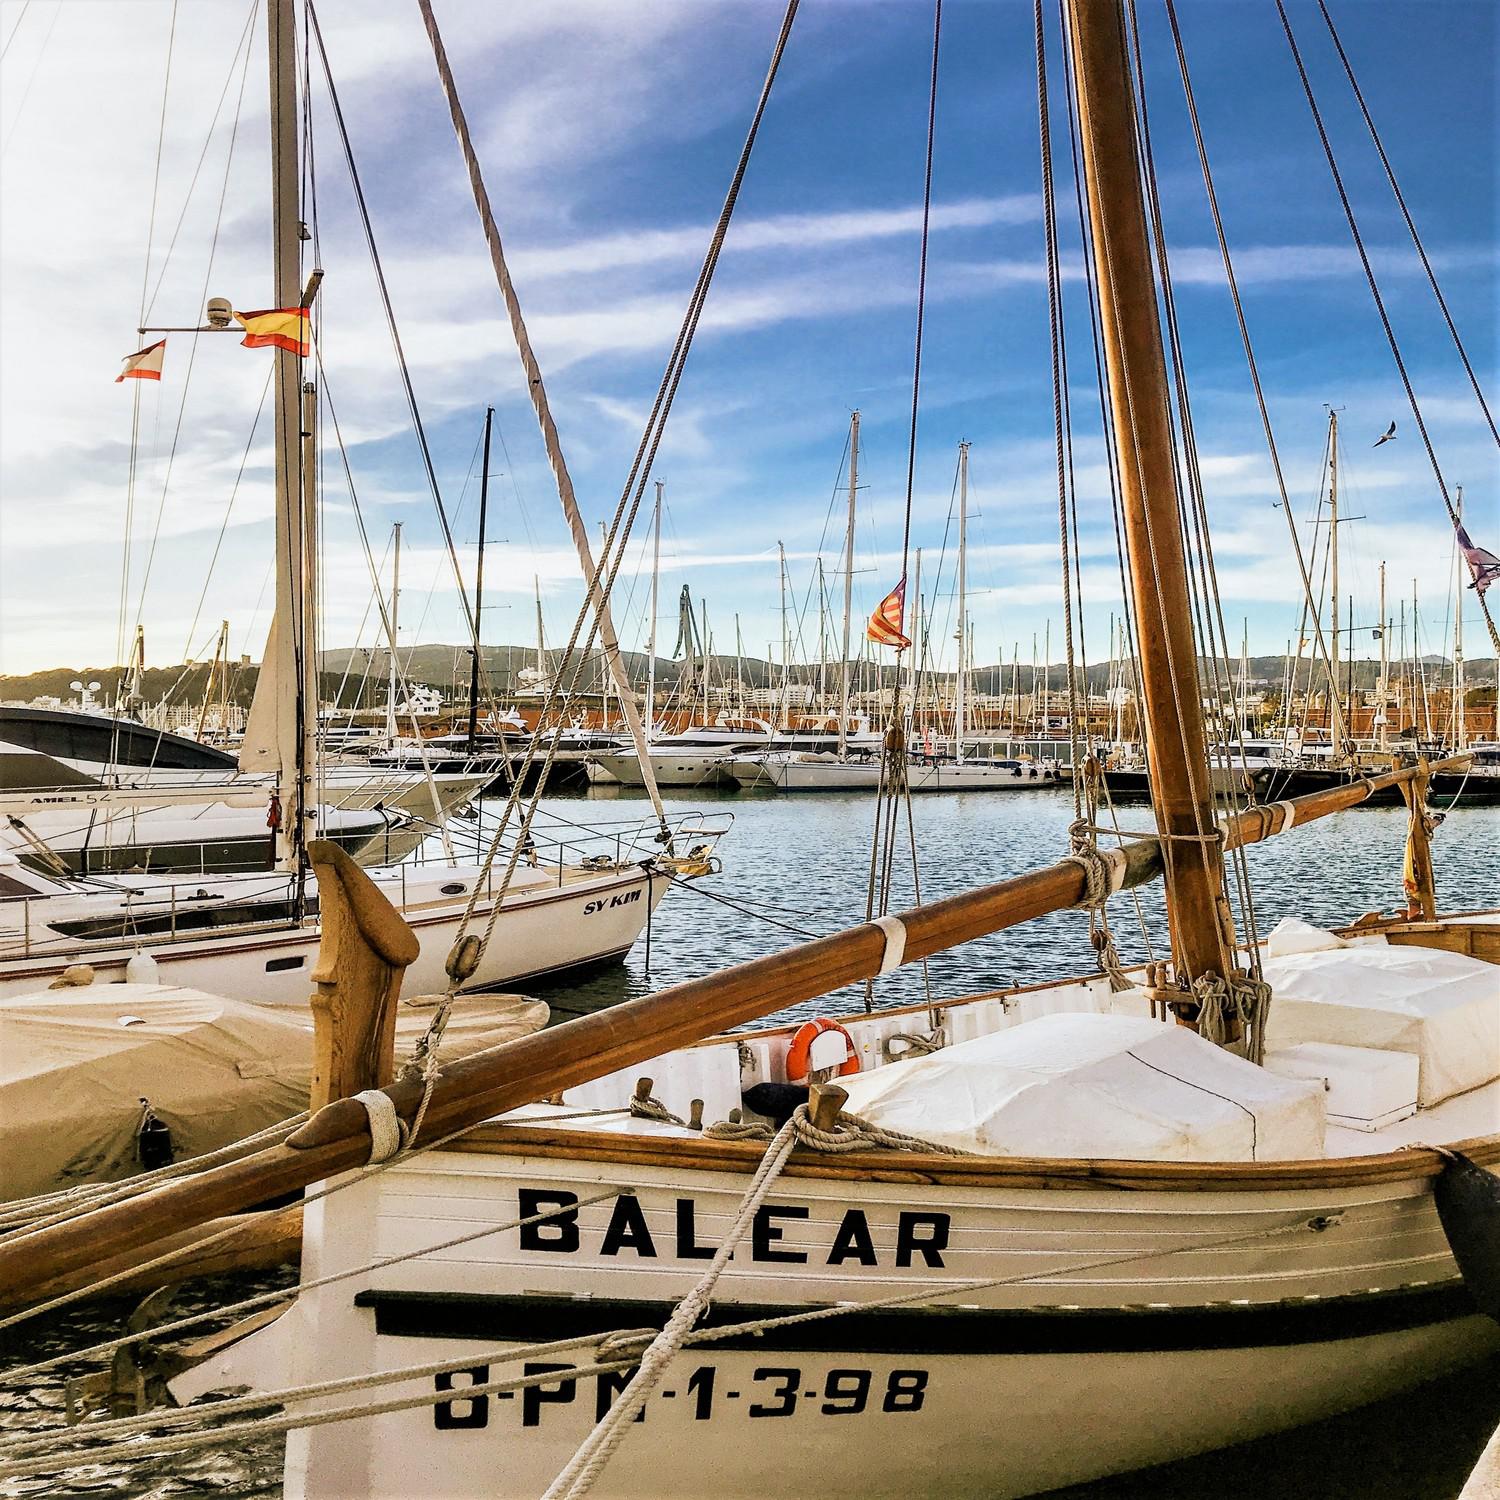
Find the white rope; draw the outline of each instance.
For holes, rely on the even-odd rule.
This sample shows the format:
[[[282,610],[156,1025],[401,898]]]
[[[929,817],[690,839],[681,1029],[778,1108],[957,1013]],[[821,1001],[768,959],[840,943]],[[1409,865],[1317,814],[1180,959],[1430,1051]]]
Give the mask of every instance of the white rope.
[[[805,1106],[800,1106],[790,1122],[796,1132],[799,1143],[820,1151],[838,1154],[879,1148],[956,1157],[974,1154],[902,1132],[880,1127],[857,1115],[845,1112],[839,1114],[832,1130],[824,1131],[813,1124]]]
[[[368,1164],[377,1164],[393,1158],[403,1148],[405,1132],[404,1126],[389,1095],[381,1090],[365,1090],[351,1096],[354,1102],[363,1106],[366,1112],[371,1139],[371,1145]]]
[[[1272,805],[1282,813],[1282,821],[1280,831],[1284,832],[1294,827],[1297,815],[1296,801],[1288,799],[1277,802]]]
[[[893,914],[873,918],[873,924],[881,929],[885,936],[885,945],[878,973],[883,976],[892,972],[903,964],[907,935],[907,930],[901,919]]]
[[[151,1442],[58,1451],[43,1457],[37,1452],[48,1441],[72,1440],[72,1430],[25,1436],[0,1446],[0,1453],[25,1455],[0,1467],[0,1478],[54,1472],[107,1459],[124,1462],[154,1459],[168,1454],[271,1438],[287,1431],[364,1418],[557,1382],[557,1371],[543,1374],[418,1393],[384,1402],[347,1406],[299,1416],[285,1416],[220,1427]],[[1047,1281],[1135,1262],[1226,1248],[1297,1231],[1326,1229],[1328,1220],[1298,1218],[1294,1221],[1211,1241],[1199,1241],[1155,1251],[1134,1251],[1044,1271],[959,1282],[943,1287],[924,1286],[885,1298],[835,1303],[796,1312],[684,1333],[679,1344],[692,1347],[856,1313],[936,1301],[962,1293]],[[476,1363],[500,1363],[583,1346],[624,1346],[645,1336],[643,1332],[627,1330],[517,1349],[513,1347],[482,1359],[470,1354],[448,1361],[379,1372],[155,1415],[157,1425],[180,1425],[190,1415],[212,1420],[225,1412],[297,1401],[345,1389],[372,1388],[435,1373],[471,1368]],[[152,1414],[89,1425],[88,1432],[106,1438],[122,1430],[135,1433],[152,1424]],[[576,1380],[631,1367],[635,1359],[628,1358],[571,1369],[564,1378]]]
[[[205,1154],[191,1157],[114,1183],[90,1183],[15,1202],[0,1212],[0,1241],[8,1241],[157,1188],[167,1182],[246,1155],[265,1144],[279,1142],[311,1117],[307,1110],[299,1114]]]
[[[769,1194],[797,1140],[795,1114],[771,1141],[724,1239],[701,1278],[676,1307],[670,1318],[641,1356],[639,1366],[622,1395],[586,1437],[573,1456],[546,1491],[542,1500],[579,1500],[588,1493],[700,1315],[706,1308],[712,1291],[739,1244],[750,1229],[757,1211]],[[805,1118],[806,1105],[797,1111]]]

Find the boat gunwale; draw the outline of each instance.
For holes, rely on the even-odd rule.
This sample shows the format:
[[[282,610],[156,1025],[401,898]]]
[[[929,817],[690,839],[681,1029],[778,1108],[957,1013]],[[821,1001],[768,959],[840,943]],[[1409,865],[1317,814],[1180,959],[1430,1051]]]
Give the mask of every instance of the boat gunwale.
[[[1104,1158],[978,1157],[954,1158],[875,1149],[858,1153],[858,1162],[800,1149],[789,1157],[782,1174],[791,1177],[1023,1189],[1195,1192],[1321,1191],[1335,1188],[1373,1186],[1437,1177],[1447,1159],[1431,1147],[1410,1147],[1365,1156],[1256,1162],[1169,1162]],[[595,1131],[546,1128],[544,1120],[537,1123],[486,1122],[434,1155],[485,1155],[560,1159],[746,1175],[759,1168],[766,1143],[666,1136],[602,1137]],[[1500,1166],[1500,1132],[1454,1142],[1443,1150],[1460,1152],[1481,1166]]]
[[[785,1176],[1050,1190],[1217,1191],[1244,1192],[1370,1186],[1437,1177],[1447,1163],[1444,1154],[1429,1147],[1415,1145],[1367,1155],[1260,1162],[1162,1162],[1133,1159],[1053,1157],[946,1157],[876,1149],[858,1154],[858,1160],[798,1149],[787,1159]],[[543,1116],[523,1122],[486,1121],[442,1151],[463,1154],[556,1158],[732,1173],[751,1173],[763,1160],[764,1143],[650,1134],[600,1136],[599,1131],[549,1128]],[[1492,909],[1448,913],[1433,922],[1396,917],[1333,929],[1339,936],[1366,936],[1398,930],[1426,934],[1500,926],[1453,921],[1456,917],[1500,916]],[[872,1018],[886,1019],[1056,988],[1087,985],[1104,977],[1096,974],[1066,978],[874,1012]],[[1481,1166],[1500,1166],[1500,1131],[1445,1144],[1443,1150],[1461,1152]],[[798,1023],[778,1027],[717,1034],[680,1050],[788,1035]]]

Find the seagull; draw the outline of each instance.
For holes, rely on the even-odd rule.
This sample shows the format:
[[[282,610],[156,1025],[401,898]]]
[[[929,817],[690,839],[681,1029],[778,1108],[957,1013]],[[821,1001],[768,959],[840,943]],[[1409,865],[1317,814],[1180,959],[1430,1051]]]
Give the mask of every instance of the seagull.
[[[1378,447],[1385,443],[1394,439],[1396,435],[1397,423],[1393,420],[1387,430],[1372,447]]]

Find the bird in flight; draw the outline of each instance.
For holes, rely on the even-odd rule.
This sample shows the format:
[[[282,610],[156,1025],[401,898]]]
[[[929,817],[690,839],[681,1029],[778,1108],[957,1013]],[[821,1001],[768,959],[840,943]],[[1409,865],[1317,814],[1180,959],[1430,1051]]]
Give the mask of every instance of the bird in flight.
[[[1392,440],[1396,437],[1397,423],[1393,420],[1384,434],[1379,437],[1373,447],[1378,447],[1387,442]]]

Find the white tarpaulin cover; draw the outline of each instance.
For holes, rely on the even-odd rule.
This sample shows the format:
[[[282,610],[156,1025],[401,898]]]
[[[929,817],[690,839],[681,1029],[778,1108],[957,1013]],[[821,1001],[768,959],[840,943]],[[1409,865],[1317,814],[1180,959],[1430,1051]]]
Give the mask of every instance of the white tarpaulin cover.
[[[233,1001],[192,989],[156,984],[101,984],[20,996],[0,1002],[0,1201],[28,1196],[81,1182],[114,1181],[140,1171],[135,1147],[143,1096],[170,1129],[176,1159],[207,1152],[292,1116],[308,1106],[313,1034],[312,1012]],[[547,1006],[518,996],[486,995],[460,1004],[444,1035],[443,1056],[451,1057],[526,1035],[546,1022]],[[397,1058],[407,1056],[433,1012],[403,1005],[397,1020]]]
[[[1315,1158],[1323,1155],[1324,1110],[1322,1082],[1276,1077],[1183,1028],[1144,1018],[1117,1015],[1057,1014],[838,1081],[849,1094],[848,1110],[882,1126],[983,1155],[1227,1161]]]
[[[1420,1059],[1419,1103],[1425,1107],[1488,1082],[1500,1072],[1500,968],[1466,955],[1415,946],[1387,945],[1301,953],[1265,961],[1263,974],[1274,990],[1267,1031],[1267,1047],[1286,1047],[1307,1041],[1417,1053]]]
[[[1295,917],[1285,917],[1270,932],[1266,941],[1266,955],[1274,959],[1297,953],[1342,949],[1346,942],[1331,931],[1319,928]]]

